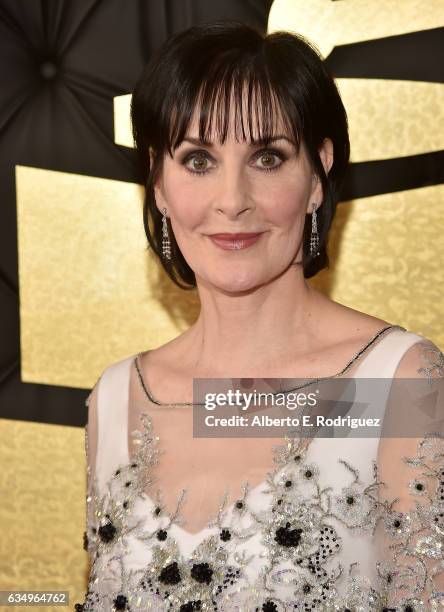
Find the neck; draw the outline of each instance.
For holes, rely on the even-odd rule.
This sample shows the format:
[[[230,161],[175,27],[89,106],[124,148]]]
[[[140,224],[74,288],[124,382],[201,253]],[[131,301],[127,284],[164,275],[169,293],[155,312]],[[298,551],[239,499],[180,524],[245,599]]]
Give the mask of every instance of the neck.
[[[237,295],[224,293],[204,283],[198,283],[201,308],[198,318],[187,333],[188,358],[196,369],[216,371],[245,376],[247,371],[256,372],[262,370],[266,376],[270,369],[300,355],[307,354],[319,344],[320,331],[323,314],[331,301],[318,291],[309,285],[303,274],[290,269],[279,278],[252,291]]]

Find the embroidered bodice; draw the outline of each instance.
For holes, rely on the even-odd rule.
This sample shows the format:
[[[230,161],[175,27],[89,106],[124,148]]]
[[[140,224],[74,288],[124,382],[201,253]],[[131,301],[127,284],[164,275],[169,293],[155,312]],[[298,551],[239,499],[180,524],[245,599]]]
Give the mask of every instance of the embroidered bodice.
[[[87,400],[90,418],[85,429],[87,464],[87,520],[84,542],[90,561],[89,582],[84,604],[76,604],[76,610],[121,610],[249,612],[328,611],[439,610],[444,604],[444,429],[418,438],[364,438],[314,437],[307,439],[286,437],[273,444],[264,440],[198,439],[191,436],[192,406],[164,405],[153,398],[136,354],[105,368]],[[380,331],[353,357],[345,371],[349,377],[392,379],[400,375],[423,377],[434,394],[444,375],[443,353],[431,342],[396,325]],[[187,522],[184,518],[188,492],[195,493]],[[169,489],[179,490],[175,504],[164,502]],[[228,492],[217,500],[216,492],[223,481]],[[414,403],[403,406],[406,419],[416,408]],[[390,409],[388,390],[381,414]],[[442,402],[438,404],[439,414],[444,415]]]

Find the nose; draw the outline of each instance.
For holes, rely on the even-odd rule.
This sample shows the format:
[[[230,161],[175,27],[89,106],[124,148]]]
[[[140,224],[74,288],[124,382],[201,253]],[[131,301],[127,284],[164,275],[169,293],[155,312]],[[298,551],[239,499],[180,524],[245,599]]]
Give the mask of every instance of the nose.
[[[242,213],[253,208],[253,202],[249,191],[247,179],[239,168],[227,168],[221,177],[220,186],[217,198],[215,202],[215,207],[218,213],[222,213],[229,219],[234,219]]]

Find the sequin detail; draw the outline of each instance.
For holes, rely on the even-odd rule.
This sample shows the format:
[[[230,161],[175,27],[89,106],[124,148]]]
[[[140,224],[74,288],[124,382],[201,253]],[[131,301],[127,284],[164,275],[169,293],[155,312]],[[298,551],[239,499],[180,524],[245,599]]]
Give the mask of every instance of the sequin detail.
[[[427,340],[419,343],[421,351],[419,355],[424,366],[419,368],[417,372],[425,376],[428,380],[431,387],[435,378],[444,378],[444,354],[435,344]]]
[[[325,611],[438,610],[444,594],[436,592],[435,577],[444,565],[443,546],[444,524],[444,438],[437,433],[426,437],[419,443],[415,457],[401,458],[413,471],[406,495],[412,500],[408,514],[394,510],[394,502],[380,501],[378,471],[374,461],[372,482],[362,482],[359,471],[347,461],[338,459],[348,478],[348,484],[338,491],[320,485],[320,467],[310,457],[310,440],[285,438],[284,444],[274,447],[274,468],[267,475],[263,506],[259,513],[250,507],[250,486],[245,482],[242,495],[230,510],[223,496],[217,514],[208,521],[209,534],[186,558],[181,552],[179,543],[170,532],[171,526],[182,522],[180,510],[186,491],[179,497],[175,511],[170,514],[163,507],[161,495],[157,490],[154,504],[143,494],[157,482],[150,474],[150,467],[158,461],[159,454],[150,416],[142,413],[142,429],[132,434],[138,445],[135,458],[126,465],[119,465],[101,493],[88,465],[87,528],[85,541],[91,560],[90,577],[83,607],[84,612],[119,610],[250,612],[268,611],[281,612],[316,610]],[[366,534],[371,538],[379,528],[390,542],[390,547],[375,565],[376,583],[361,573],[358,562],[345,566],[339,561],[343,547],[338,524],[353,534]],[[128,559],[136,542],[143,552],[143,564],[135,568],[129,566]],[[424,472],[437,483],[433,490],[425,489],[418,495],[417,484],[422,482]],[[432,594],[429,603],[422,599],[424,592]],[[88,454],[88,431],[85,427],[85,447]]]

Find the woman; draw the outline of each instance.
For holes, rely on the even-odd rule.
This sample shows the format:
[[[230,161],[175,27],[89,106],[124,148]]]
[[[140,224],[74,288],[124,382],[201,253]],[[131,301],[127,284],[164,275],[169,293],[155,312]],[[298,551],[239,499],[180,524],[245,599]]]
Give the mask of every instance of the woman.
[[[146,190],[144,221],[148,241],[169,277],[184,290],[197,287],[201,308],[197,320],[186,332],[164,345],[124,359],[105,368],[87,400],[88,520],[85,542],[92,565],[84,610],[238,610],[242,611],[432,609],[434,592],[443,589],[442,574],[433,575],[442,559],[443,505],[439,494],[442,460],[432,455],[427,437],[365,438],[254,436],[193,437],[193,379],[237,377],[245,390],[253,379],[293,378],[352,381],[365,378],[420,379],[436,386],[443,378],[443,355],[432,342],[401,327],[332,301],[305,281],[328,265],[326,243],[349,159],[349,144],[346,114],[334,82],[315,49],[301,37],[284,31],[265,36],[240,23],[223,22],[194,27],[169,39],[147,65],[133,93],[132,122]],[[403,456],[428,457],[426,479],[421,459],[413,468],[401,460]],[[415,530],[428,540],[419,551],[407,537]],[[378,407],[396,409],[395,394],[386,392]],[[403,404],[404,415],[412,416],[416,406]],[[426,515],[414,514],[418,498]]]

